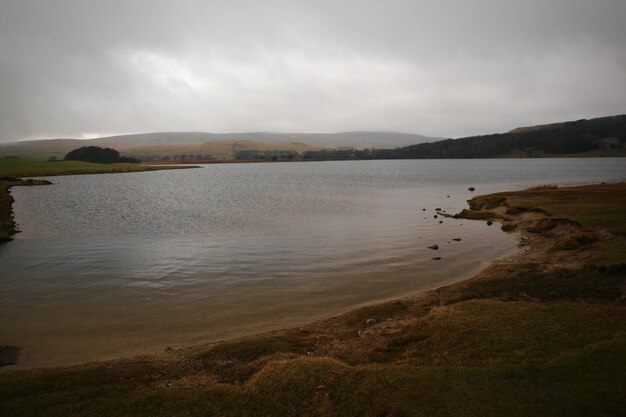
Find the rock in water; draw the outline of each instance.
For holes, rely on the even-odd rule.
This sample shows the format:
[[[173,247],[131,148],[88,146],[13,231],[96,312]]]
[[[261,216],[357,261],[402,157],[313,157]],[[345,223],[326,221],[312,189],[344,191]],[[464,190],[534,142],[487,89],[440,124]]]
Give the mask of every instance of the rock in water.
[[[472,192],[476,190],[475,189],[474,187],[469,187],[468,190]]]
[[[490,226],[494,223],[492,221],[488,221],[487,224],[489,226]]]
[[[451,240],[456,241],[458,242],[461,241],[461,238],[455,238]]]
[[[438,245],[431,245],[433,246],[429,246],[428,248],[433,250],[437,250],[439,249]]]
[[[432,260],[436,260],[437,261],[443,259],[440,257],[433,257]]]

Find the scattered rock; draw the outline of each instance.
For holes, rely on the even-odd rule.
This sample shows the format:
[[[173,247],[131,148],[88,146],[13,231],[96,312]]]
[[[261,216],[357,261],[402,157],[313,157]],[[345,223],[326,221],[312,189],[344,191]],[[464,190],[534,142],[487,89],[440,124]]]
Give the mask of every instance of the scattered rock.
[[[438,218],[438,215],[434,215],[434,218]]]
[[[401,301],[399,300],[392,300],[391,303],[394,304],[401,304]]]
[[[429,246],[428,248],[434,250],[438,250],[439,248],[439,246],[437,245],[431,245],[433,246]]]
[[[299,330],[300,332],[305,333],[310,333],[310,331],[302,327],[300,327]]]
[[[471,192],[475,191],[475,188],[474,187],[470,187],[467,189]]]
[[[487,221],[487,225],[490,226],[494,223],[491,221]]]
[[[426,211],[425,207],[424,209],[423,207],[422,211]]]
[[[446,198],[450,198],[449,194],[448,196],[447,194]]]
[[[174,349],[170,346],[166,346],[164,350],[165,350],[166,353],[170,353],[174,352]]]
[[[326,386],[324,385],[319,385],[315,388],[318,390],[321,390],[326,389]]]
[[[441,211],[443,209],[439,208],[434,209],[437,211]]]
[[[444,222],[440,220],[438,223],[441,224]]]
[[[506,232],[510,232],[515,230],[517,227],[517,225],[513,223],[506,223],[501,226],[501,229]]]
[[[370,318],[365,321],[366,326],[367,325],[371,325],[376,323],[376,319],[372,318]]]
[[[463,240],[460,238],[454,238],[451,240],[459,242],[459,241]]]
[[[440,257],[434,257],[431,259],[437,261],[443,259]]]
[[[448,218],[455,218],[455,216],[450,214],[447,214],[444,209],[444,211],[440,211],[436,213],[438,214],[436,215]]]

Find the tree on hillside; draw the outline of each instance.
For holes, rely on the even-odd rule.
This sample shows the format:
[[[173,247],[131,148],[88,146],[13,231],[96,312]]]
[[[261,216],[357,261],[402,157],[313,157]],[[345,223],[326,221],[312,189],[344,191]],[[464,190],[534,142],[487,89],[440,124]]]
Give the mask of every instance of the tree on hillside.
[[[133,158],[121,157],[117,150],[110,148],[103,148],[95,146],[86,146],[71,151],[63,157],[66,160],[73,160],[98,163],[116,163],[125,162],[129,163],[140,162],[139,160]]]

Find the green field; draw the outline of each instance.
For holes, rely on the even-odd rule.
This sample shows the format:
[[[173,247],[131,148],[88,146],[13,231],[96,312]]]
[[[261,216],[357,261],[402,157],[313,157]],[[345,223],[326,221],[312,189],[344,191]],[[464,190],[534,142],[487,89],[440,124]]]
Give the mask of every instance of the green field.
[[[194,168],[193,166],[147,166],[139,164],[103,164],[75,161],[32,161],[22,160],[0,159],[0,177],[29,177],[46,176],[69,175],[110,173],[136,172],[169,169]]]

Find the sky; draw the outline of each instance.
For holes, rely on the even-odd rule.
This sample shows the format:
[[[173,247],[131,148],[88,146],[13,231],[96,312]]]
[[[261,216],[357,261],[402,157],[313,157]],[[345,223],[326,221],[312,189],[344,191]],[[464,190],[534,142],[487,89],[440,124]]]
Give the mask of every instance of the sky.
[[[626,0],[412,0],[218,1],[170,0],[0,0],[0,142],[40,138],[67,137],[84,138],[116,134],[162,131],[188,131],[227,132],[260,131],[281,132],[398,131],[442,137],[456,137],[505,131],[521,126],[626,113]]]

